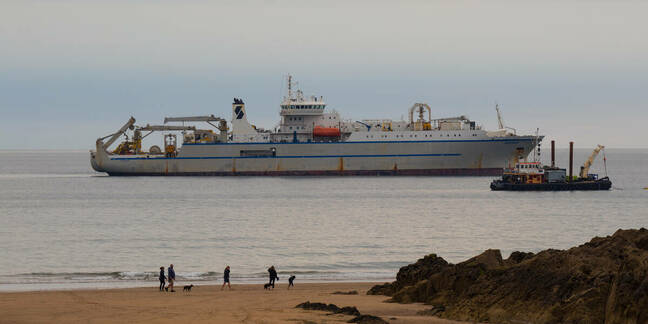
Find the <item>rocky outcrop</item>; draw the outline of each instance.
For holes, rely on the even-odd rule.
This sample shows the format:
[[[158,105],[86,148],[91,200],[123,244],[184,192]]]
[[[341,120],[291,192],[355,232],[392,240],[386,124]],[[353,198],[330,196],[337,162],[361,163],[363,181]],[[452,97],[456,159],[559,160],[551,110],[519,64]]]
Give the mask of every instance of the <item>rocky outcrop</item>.
[[[378,285],[371,288],[367,293],[370,295],[386,295],[390,296],[405,287],[413,285],[448,267],[450,264],[443,259],[435,254],[430,254],[419,260],[415,263],[401,268],[397,274],[396,281],[382,285]]]
[[[317,303],[319,302],[312,303],[308,301],[297,305],[296,308],[301,308],[307,310],[311,310],[326,311],[335,314],[339,314],[357,316],[361,315],[357,308],[353,306],[338,307],[337,305],[333,304]]]
[[[381,318],[377,316],[369,315],[359,315],[348,321],[348,323],[369,324],[389,324],[388,322]]]
[[[648,230],[643,228],[639,230],[619,230],[614,235],[602,238],[598,237],[583,245],[566,250],[546,250],[536,254],[531,253],[515,252],[507,259],[502,259],[499,250],[489,250],[464,262],[454,265],[433,254],[429,255],[413,264],[400,269],[395,282],[374,287],[368,293],[393,296],[391,301],[404,303],[423,302],[435,306],[429,311],[435,315],[451,319],[497,323],[622,323],[633,324],[648,323]]]
[[[371,315],[365,314],[361,314],[355,306],[350,306],[340,307],[334,304],[329,304],[316,302],[312,303],[308,301],[307,302],[301,303],[294,307],[309,310],[313,310],[330,312],[331,314],[335,314],[350,315],[355,317],[351,319],[347,323],[374,324],[388,324],[388,322],[379,317]]]

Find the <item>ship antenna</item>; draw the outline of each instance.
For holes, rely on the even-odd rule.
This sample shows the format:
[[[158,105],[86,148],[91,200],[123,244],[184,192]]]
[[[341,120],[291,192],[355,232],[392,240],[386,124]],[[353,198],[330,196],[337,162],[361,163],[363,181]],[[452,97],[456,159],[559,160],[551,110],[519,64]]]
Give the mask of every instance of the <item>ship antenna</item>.
[[[289,74],[287,78],[288,78],[288,98],[289,100],[292,99],[292,76]]]
[[[538,159],[540,154],[540,150],[538,146],[539,138],[539,128],[536,129],[536,134],[534,146],[534,163],[538,162]]]

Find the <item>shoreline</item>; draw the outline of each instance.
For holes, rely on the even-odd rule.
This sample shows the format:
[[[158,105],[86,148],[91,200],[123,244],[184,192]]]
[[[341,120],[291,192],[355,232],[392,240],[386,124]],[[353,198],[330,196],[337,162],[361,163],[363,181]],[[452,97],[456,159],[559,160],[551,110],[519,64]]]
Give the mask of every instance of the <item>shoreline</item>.
[[[379,316],[391,323],[437,323],[441,324],[462,323],[416,314],[431,307],[421,304],[407,304],[385,303],[388,297],[366,295],[367,290],[377,283],[373,282],[303,283],[296,281],[294,289],[287,290],[287,283],[281,283],[273,290],[264,290],[261,284],[234,284],[232,290],[220,290],[220,285],[195,285],[191,292],[182,292],[182,286],[178,286],[175,293],[158,291],[157,286],[141,288],[92,289],[72,290],[16,292],[0,292],[0,318],[10,323],[43,322],[91,322],[96,323],[113,322],[117,314],[121,321],[134,323],[157,322],[234,323],[281,323],[290,322],[301,323],[324,322],[328,323],[345,322],[354,317],[347,315],[332,315],[325,312],[296,309],[296,305],[307,301],[314,302],[332,303],[341,307],[354,305],[363,314]],[[349,295],[332,294],[337,291],[346,292],[354,290],[359,294]]]
[[[133,280],[129,282],[125,280],[123,281],[87,282],[67,283],[4,283],[0,284],[0,294],[9,293],[49,292],[70,291],[83,291],[125,289],[137,289],[157,286],[159,282],[157,280],[153,281],[137,281]],[[304,279],[298,278],[298,281],[303,284],[334,284],[338,283],[345,284],[363,284],[367,283],[376,284],[381,284],[389,282],[393,282],[397,278],[393,277],[382,280],[370,279],[333,279],[329,280],[313,279]],[[180,280],[176,280],[176,285],[192,284],[203,287],[212,286],[220,286],[223,280],[208,280],[202,281]],[[232,285],[240,286],[255,285],[262,285],[269,280],[253,280],[237,282],[232,279]],[[24,286],[56,286],[67,285],[70,287],[40,288],[30,288],[22,289]],[[7,286],[17,286],[22,287],[17,289],[7,289]],[[279,285],[287,284],[287,280],[278,282]]]

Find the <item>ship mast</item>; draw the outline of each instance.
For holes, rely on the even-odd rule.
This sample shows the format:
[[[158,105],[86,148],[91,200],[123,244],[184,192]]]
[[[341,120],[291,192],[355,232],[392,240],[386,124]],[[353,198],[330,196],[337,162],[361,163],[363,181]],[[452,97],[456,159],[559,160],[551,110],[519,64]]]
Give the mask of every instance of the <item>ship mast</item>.
[[[534,155],[534,163],[535,163],[539,162],[540,156],[541,152],[540,154],[539,135],[539,128],[536,129],[536,134],[534,143],[534,147],[533,151]]]
[[[288,86],[288,100],[291,100],[292,98],[292,77],[290,74],[287,76]]]

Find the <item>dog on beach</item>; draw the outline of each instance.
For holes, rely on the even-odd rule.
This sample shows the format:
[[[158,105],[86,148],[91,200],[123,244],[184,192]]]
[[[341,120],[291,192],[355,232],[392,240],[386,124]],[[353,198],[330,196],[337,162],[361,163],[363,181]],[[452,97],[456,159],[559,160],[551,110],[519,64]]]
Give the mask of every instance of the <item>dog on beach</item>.
[[[183,287],[183,291],[185,291],[190,292],[192,288],[194,285],[192,284],[190,285],[186,285]]]
[[[270,290],[272,287],[273,286],[269,283],[265,283],[267,284],[264,284],[264,289],[266,290]]]

